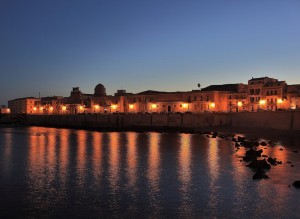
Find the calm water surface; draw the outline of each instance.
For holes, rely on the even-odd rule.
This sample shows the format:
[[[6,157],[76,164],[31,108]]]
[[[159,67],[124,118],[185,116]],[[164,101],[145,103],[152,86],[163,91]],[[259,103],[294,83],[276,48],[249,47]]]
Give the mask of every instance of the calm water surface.
[[[283,165],[273,167],[268,173],[270,180],[252,181],[253,173],[236,155],[243,155],[243,148],[237,154],[230,140],[207,138],[201,135],[121,132],[104,133],[91,131],[33,127],[26,128],[20,127],[9,128],[1,127],[0,134],[0,218],[7,218],[17,217],[24,218],[81,218],[85,217],[104,218],[257,218],[300,218],[300,190],[287,186],[295,180],[300,180],[300,154],[291,152],[299,147],[295,141],[290,144],[283,145],[279,142],[265,150],[264,154],[269,155],[283,161]],[[286,161],[293,161],[294,167],[289,166]]]

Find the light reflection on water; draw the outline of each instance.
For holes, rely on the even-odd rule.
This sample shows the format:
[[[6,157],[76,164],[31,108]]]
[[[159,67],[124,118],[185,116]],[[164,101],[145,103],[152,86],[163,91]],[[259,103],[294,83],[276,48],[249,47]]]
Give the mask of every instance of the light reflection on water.
[[[150,207],[154,209],[153,213],[152,213],[151,217],[157,217],[158,212],[159,208],[159,194],[160,186],[159,188],[160,167],[160,163],[159,142],[159,134],[157,133],[150,133],[148,137],[149,137],[149,144],[148,167],[147,176],[149,183],[149,189]]]
[[[175,218],[260,218],[265,217],[286,218],[297,218],[300,213],[299,207],[300,202],[299,197],[300,191],[288,186],[295,180],[300,180],[300,173],[296,167],[300,165],[299,156],[291,151],[296,148],[279,144],[264,150],[264,154],[275,157],[285,163],[274,167],[267,174],[272,178],[268,180],[252,181],[253,172],[236,156],[244,154],[243,147],[239,152],[235,152],[234,146],[231,142],[220,139],[207,138],[201,135],[181,134],[140,133],[129,132],[119,133],[115,132],[105,133],[75,130],[33,127],[27,128],[0,128],[0,139],[3,143],[0,148],[0,218],[23,217],[87,217],[117,218],[121,217],[156,218],[170,217]],[[290,167],[287,161],[293,161],[295,168]]]
[[[190,195],[191,189],[191,148],[190,150],[191,145],[190,141],[191,135],[187,134],[181,134],[180,137],[180,148],[178,158],[179,156],[179,164],[178,173],[181,186],[179,190],[181,194],[182,197],[180,209],[181,217],[192,217],[193,215],[193,210],[194,206],[192,199]]]
[[[218,140],[214,138],[213,138],[209,141],[207,161],[208,165],[210,179],[209,182],[209,194],[210,192],[208,203],[208,208],[211,209],[211,213],[213,217],[217,216],[215,215],[219,199],[218,196],[219,185],[217,181],[219,177],[219,155]]]

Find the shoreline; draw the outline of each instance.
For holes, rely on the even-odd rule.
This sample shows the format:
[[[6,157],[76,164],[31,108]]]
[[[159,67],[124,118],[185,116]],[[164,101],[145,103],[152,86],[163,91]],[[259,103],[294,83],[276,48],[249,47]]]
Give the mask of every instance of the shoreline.
[[[7,123],[0,123],[0,128],[12,127],[37,127],[54,128],[63,129],[80,130],[102,132],[129,132],[144,133],[148,132],[167,133],[178,133],[193,134],[197,134],[201,135],[210,134],[215,132],[220,134],[229,135],[245,135],[249,138],[253,138],[266,139],[276,141],[283,141],[290,138],[299,140],[294,140],[292,141],[300,142],[300,131],[296,130],[289,131],[287,130],[280,130],[261,128],[245,128],[221,127],[215,126],[217,127],[195,128],[171,127],[150,127],[144,126],[120,127],[82,127],[78,126],[58,125],[41,125],[29,124]],[[289,141],[288,144],[292,144]],[[300,149],[300,143],[299,147]]]
[[[165,114],[161,115],[157,114],[110,114],[78,115],[10,115],[0,117],[0,127],[15,126],[33,126],[57,128],[63,128],[92,131],[107,132],[124,132],[131,131],[140,133],[145,132],[176,133],[205,134],[211,132],[215,132],[227,134],[243,134],[253,138],[264,138],[273,140],[280,139],[296,139],[298,140],[287,144],[295,144],[300,141],[300,112],[257,112],[255,113],[245,113],[227,114],[223,113],[203,114]]]

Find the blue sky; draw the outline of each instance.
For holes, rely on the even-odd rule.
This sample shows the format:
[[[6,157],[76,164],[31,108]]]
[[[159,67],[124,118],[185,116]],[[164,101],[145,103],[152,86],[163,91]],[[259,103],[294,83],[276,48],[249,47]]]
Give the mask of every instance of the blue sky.
[[[108,94],[112,94],[118,89],[125,89],[129,92],[138,92],[149,89],[171,91],[181,91],[197,89],[197,83],[201,83],[202,87],[212,84],[237,83],[245,83],[252,77],[268,76],[286,80],[288,84],[300,83],[300,0],[271,0],[267,1],[221,0],[173,1],[140,0],[136,1],[126,0],[103,0],[93,1],[59,0],[27,1],[0,0],[0,70],[1,74],[0,97],[0,104],[7,104],[7,100],[27,96],[44,96],[59,95],[68,96],[73,86],[79,86],[84,93],[92,93],[97,83],[105,84]]]

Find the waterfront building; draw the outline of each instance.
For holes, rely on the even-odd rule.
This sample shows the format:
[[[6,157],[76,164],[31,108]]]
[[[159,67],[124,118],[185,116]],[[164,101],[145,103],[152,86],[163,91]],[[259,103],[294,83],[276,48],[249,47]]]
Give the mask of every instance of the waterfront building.
[[[0,114],[10,114],[11,112],[11,111],[8,107],[4,106],[1,106],[0,109]]]
[[[149,90],[134,94],[125,92],[127,90],[119,90],[113,95],[107,95],[105,86],[101,84],[95,85],[94,94],[86,94],[80,91],[79,87],[73,87],[69,97],[57,97],[59,96],[36,98],[32,97],[26,98],[21,98],[9,101],[9,107],[12,113],[43,114],[64,114],[111,113],[195,113],[218,112],[241,112],[248,111],[252,112],[261,111],[271,111],[293,109],[298,109],[300,102],[300,85],[289,85],[284,81],[279,81],[278,79],[266,77],[249,79],[248,84],[239,83],[235,84],[211,85],[200,90],[168,92]]]
[[[57,114],[59,113],[59,109],[60,107],[63,103],[63,97],[61,96],[54,96],[52,97],[43,97],[40,99],[41,100],[36,102],[36,105],[34,109],[34,114]]]
[[[294,84],[296,85],[288,85],[287,88],[287,95],[286,102],[289,103],[290,103],[290,108],[296,110],[294,109],[299,109],[300,107],[300,85]]]
[[[285,81],[278,81],[277,79],[266,77],[262,77],[260,78],[253,78],[248,81],[248,98],[250,105],[250,110],[252,111],[269,110],[273,111],[278,109],[278,108],[282,109],[282,108],[286,109],[288,104],[283,102],[286,100],[287,85]]]
[[[40,101],[40,98],[30,97],[25,97],[23,98],[19,98],[8,101],[8,107],[11,111],[12,114],[35,114],[37,110],[37,106],[39,101]]]

